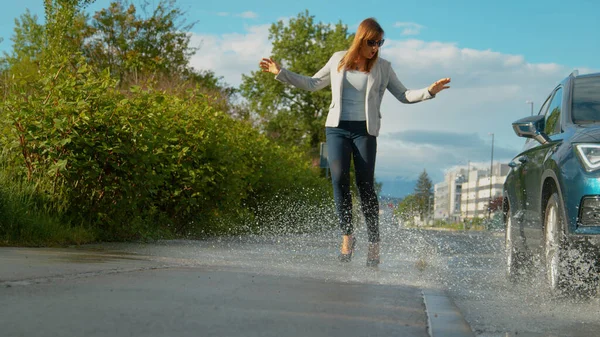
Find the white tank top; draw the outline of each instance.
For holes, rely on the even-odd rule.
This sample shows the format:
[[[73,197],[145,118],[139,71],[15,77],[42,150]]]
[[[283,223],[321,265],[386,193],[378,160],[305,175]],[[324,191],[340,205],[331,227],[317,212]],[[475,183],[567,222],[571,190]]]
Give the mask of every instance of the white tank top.
[[[366,119],[365,103],[368,74],[360,71],[345,71],[344,74],[343,84],[341,117],[340,120],[353,121],[365,121]]]

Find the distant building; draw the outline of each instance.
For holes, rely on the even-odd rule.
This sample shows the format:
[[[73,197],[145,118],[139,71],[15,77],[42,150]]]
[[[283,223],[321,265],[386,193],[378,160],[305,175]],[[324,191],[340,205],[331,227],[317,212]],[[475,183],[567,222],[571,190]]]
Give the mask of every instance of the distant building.
[[[434,185],[434,219],[441,219],[453,221],[460,221],[461,213],[461,204],[462,184],[466,181],[467,169],[460,169],[458,170],[449,172],[446,174],[443,182]]]
[[[474,169],[470,171],[466,182],[462,184],[461,207],[461,215],[463,219],[482,218],[488,216],[488,207],[490,200],[503,196],[503,186],[510,168],[507,164],[498,163],[493,166],[492,173],[489,169],[483,170]]]
[[[468,171],[465,169],[459,169],[446,174],[443,182],[434,185],[434,206],[433,215],[434,219],[453,221],[460,221],[463,219],[471,219],[477,217],[486,217],[488,213],[488,206],[490,199],[490,180],[492,200],[497,197],[502,196],[503,185],[510,168],[507,164],[497,163],[492,166],[492,173],[490,169],[484,170],[473,168]]]

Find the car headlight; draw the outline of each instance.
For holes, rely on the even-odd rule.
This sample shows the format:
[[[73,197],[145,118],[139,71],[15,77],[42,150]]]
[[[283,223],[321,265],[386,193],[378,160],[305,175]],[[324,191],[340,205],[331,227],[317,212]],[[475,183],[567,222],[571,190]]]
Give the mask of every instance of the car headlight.
[[[594,171],[600,169],[600,144],[575,144],[574,146],[577,154],[583,165],[588,172]]]

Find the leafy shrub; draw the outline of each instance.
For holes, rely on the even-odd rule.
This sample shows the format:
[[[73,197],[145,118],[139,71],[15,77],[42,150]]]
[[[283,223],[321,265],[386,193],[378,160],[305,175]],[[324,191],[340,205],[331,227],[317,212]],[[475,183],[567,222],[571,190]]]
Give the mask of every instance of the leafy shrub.
[[[225,112],[216,109],[210,104],[215,100],[198,89],[163,91],[137,87],[122,92],[107,71],[99,74],[94,72],[81,57],[75,65],[68,62],[49,69],[37,80],[25,83],[13,82],[3,107],[4,115],[1,126],[0,142],[7,153],[6,159],[14,168],[11,174],[36,186],[36,193],[48,196],[48,207],[61,206],[54,210],[65,222],[97,228],[103,240],[126,240],[157,237],[186,236],[255,230],[268,213],[262,205],[275,202],[277,198],[286,198],[287,203],[305,202],[318,205],[328,198],[328,185],[299,150],[279,146],[262,135],[249,124],[232,118]],[[245,225],[235,226],[238,220],[244,220]]]

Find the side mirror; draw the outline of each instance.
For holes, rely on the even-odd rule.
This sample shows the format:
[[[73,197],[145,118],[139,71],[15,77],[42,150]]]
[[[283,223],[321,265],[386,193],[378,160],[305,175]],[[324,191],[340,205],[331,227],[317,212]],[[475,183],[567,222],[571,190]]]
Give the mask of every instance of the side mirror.
[[[550,138],[543,132],[545,121],[545,117],[542,115],[535,115],[537,116],[532,116],[521,119],[512,123],[513,129],[516,134],[520,137],[529,138],[533,138],[541,144],[545,144],[550,142]]]

